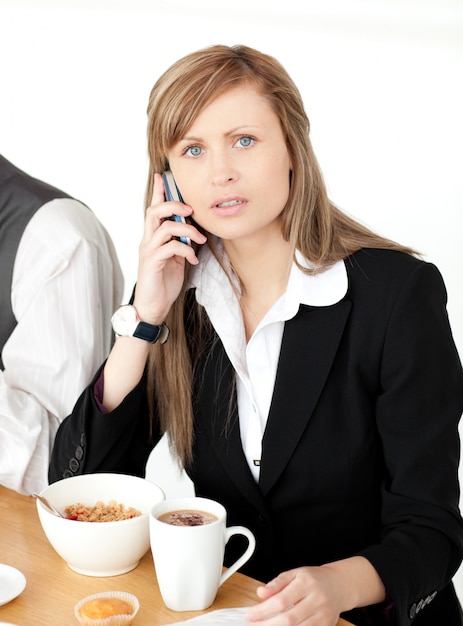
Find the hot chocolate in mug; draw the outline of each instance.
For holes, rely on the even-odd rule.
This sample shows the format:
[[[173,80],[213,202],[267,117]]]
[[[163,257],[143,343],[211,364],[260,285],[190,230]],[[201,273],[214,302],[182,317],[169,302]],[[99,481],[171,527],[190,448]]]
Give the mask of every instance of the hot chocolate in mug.
[[[206,498],[196,497],[183,497],[168,499],[154,506],[150,514],[150,535],[151,547],[157,579],[163,600],[167,607],[175,611],[204,610],[213,603],[220,585],[249,560],[255,550],[255,538],[250,530],[242,526],[226,527],[226,510],[220,503]],[[248,540],[247,549],[229,568],[222,572],[225,546],[232,535],[244,535]],[[174,512],[173,519],[162,521],[166,514]]]

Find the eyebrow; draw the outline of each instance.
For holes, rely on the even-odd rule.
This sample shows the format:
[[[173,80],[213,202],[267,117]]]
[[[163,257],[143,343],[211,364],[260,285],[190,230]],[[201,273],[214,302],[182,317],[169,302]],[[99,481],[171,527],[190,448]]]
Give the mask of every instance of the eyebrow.
[[[223,134],[228,135],[240,134],[238,133],[248,132],[253,129],[258,129],[262,127],[255,125],[244,125],[231,129]],[[178,143],[183,142],[198,142],[202,141],[202,137],[190,136],[186,136],[180,139],[179,139]]]

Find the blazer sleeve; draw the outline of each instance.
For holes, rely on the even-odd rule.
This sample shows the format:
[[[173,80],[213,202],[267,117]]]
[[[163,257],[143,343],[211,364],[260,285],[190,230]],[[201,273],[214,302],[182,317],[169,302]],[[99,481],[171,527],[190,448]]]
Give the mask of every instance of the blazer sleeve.
[[[82,393],[71,414],[61,424],[56,435],[49,468],[49,483],[75,475],[96,472],[116,472],[144,476],[146,463],[151,450],[160,438],[159,432],[150,433],[149,414],[146,399],[144,377],[140,382],[113,411],[106,413],[99,408],[94,396],[94,385],[102,374],[103,366],[101,366],[90,385]]]
[[[458,471],[460,450],[458,426],[463,406],[463,377],[461,365],[451,332],[446,311],[447,295],[441,275],[433,264],[421,263],[412,273],[401,290],[390,315],[382,359],[381,392],[377,402],[377,425],[382,441],[386,466],[386,476],[383,486],[383,532],[381,542],[364,550],[360,553],[371,562],[381,577],[394,606],[394,625],[409,625],[419,611],[423,611],[449,582],[461,562],[463,551],[463,527],[459,509]]]

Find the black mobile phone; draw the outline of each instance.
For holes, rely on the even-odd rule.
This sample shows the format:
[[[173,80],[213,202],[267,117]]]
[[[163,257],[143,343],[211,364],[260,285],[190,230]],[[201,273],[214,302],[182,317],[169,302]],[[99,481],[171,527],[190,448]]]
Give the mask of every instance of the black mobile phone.
[[[162,175],[165,190],[166,200],[169,201],[173,201],[184,202],[180,192],[175,182],[173,175],[171,171],[165,171]],[[184,216],[173,215],[170,219],[177,222],[186,223]],[[178,238],[181,242],[191,246],[191,241],[189,237],[183,236]]]

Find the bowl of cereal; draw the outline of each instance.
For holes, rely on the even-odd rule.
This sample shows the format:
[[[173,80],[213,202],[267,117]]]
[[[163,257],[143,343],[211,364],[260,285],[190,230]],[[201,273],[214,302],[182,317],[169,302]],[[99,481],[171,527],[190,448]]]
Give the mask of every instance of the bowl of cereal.
[[[52,506],[62,513],[64,517],[57,516],[37,498],[37,511],[43,529],[51,545],[73,571],[90,576],[102,577],[119,575],[134,569],[150,547],[149,528],[149,512],[155,504],[165,499],[164,493],[160,487],[148,480],[130,475],[110,473],[96,473],[70,477],[51,484],[40,493]]]

